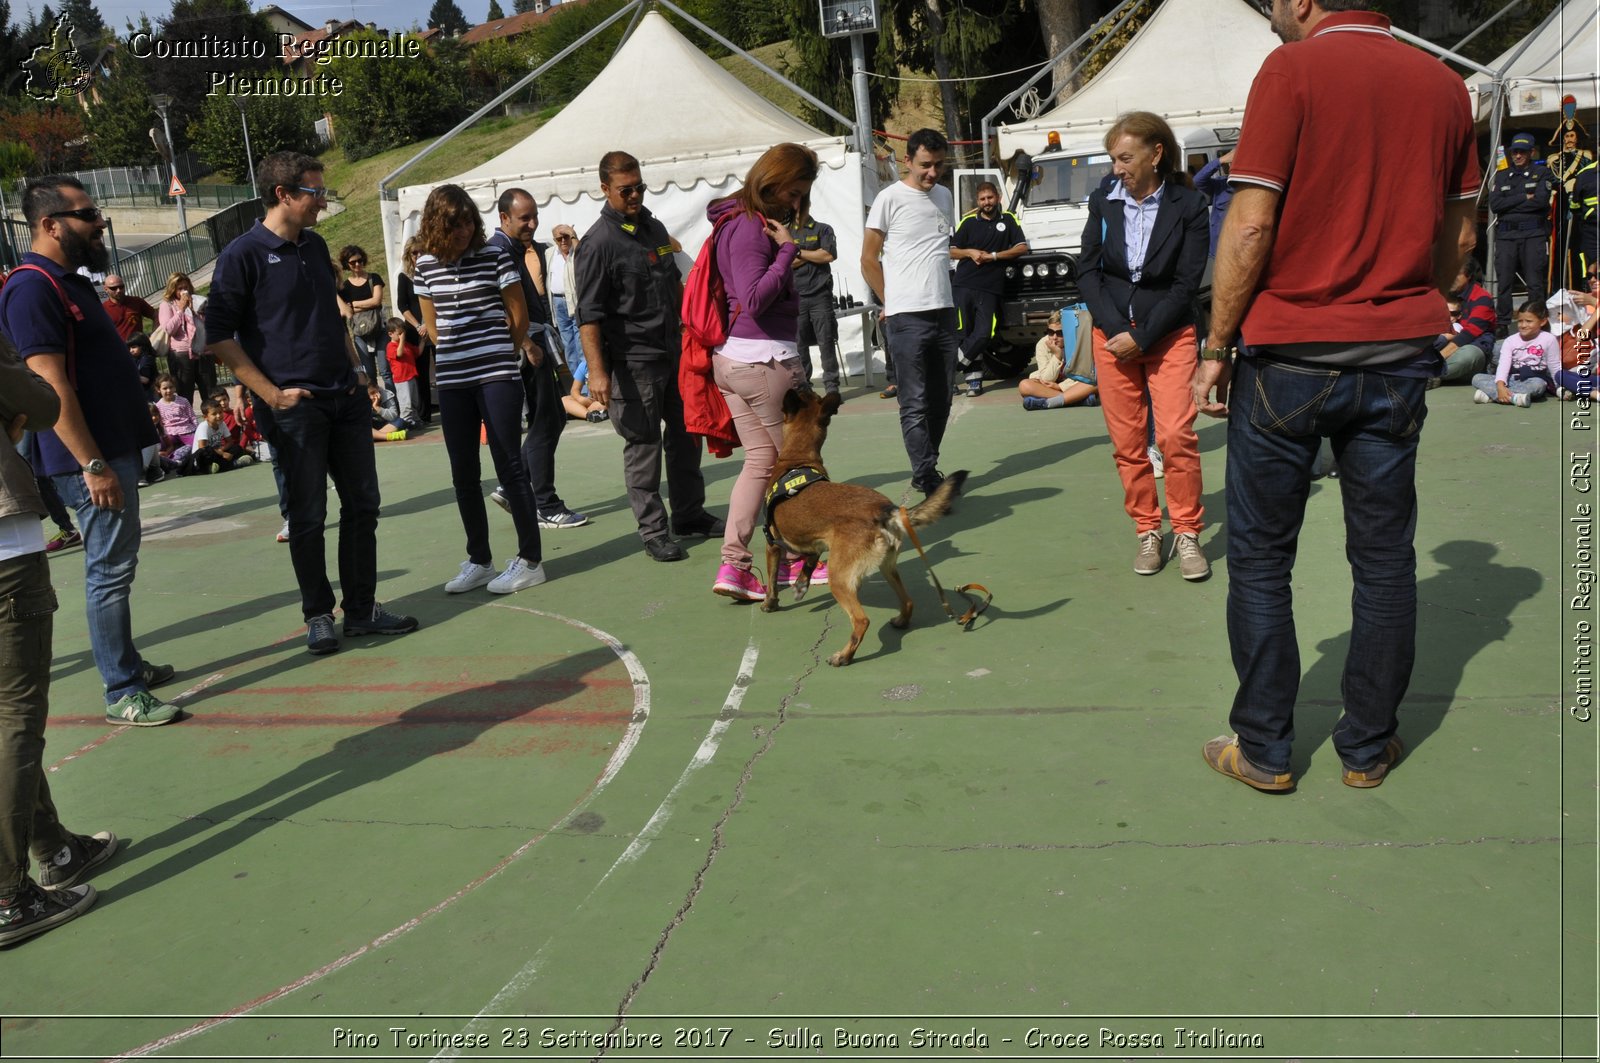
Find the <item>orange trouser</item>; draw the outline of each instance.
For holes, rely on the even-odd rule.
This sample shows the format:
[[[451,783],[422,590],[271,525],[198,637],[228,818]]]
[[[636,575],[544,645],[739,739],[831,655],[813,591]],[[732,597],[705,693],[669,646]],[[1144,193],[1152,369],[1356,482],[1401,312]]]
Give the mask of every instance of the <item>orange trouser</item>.
[[[1197,436],[1193,426],[1197,415],[1190,388],[1198,354],[1196,330],[1190,325],[1170,334],[1139,357],[1121,362],[1106,349],[1107,336],[1097,327],[1092,332],[1100,401],[1125,494],[1125,510],[1134,521],[1138,533],[1162,529],[1162,519],[1153,468],[1147,453],[1147,409],[1144,392],[1148,389],[1155,419],[1156,444],[1164,458],[1168,514],[1174,531],[1198,533],[1203,529],[1202,478]]]

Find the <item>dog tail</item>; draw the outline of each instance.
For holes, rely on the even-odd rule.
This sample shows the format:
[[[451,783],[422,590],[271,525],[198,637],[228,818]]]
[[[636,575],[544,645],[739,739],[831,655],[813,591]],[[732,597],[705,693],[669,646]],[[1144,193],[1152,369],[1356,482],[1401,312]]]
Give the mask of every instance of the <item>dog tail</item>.
[[[969,474],[967,470],[958,470],[948,476],[925,500],[909,510],[910,523],[914,527],[923,527],[931,524],[946,515],[950,510],[963,485]]]

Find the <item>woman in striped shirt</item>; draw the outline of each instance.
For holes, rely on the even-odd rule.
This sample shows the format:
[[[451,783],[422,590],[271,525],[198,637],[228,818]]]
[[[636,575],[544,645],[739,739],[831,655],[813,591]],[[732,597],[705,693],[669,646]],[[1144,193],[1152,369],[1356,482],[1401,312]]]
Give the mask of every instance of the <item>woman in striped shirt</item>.
[[[503,250],[487,243],[481,215],[465,191],[455,184],[437,186],[426,200],[417,237],[418,254],[413,279],[427,333],[435,348],[435,370],[441,420],[457,503],[467,540],[468,558],[444,590],[457,594],[486,585],[490,593],[510,593],[545,582],[537,515],[529,477],[521,458],[523,390],[518,366],[522,357],[537,365],[543,353],[528,337],[528,313],[515,266]],[[479,454],[480,431],[484,435],[518,535],[518,553],[498,575],[492,564]]]

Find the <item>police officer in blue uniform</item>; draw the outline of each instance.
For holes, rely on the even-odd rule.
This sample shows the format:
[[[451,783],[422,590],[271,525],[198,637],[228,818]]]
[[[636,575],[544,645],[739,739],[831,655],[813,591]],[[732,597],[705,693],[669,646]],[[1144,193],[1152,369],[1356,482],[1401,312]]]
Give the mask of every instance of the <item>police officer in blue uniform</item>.
[[[950,257],[958,263],[952,281],[952,294],[959,313],[959,361],[964,369],[968,395],[974,397],[982,393],[981,357],[993,338],[998,311],[1004,287],[1004,262],[1029,251],[1019,222],[1014,214],[1001,210],[999,189],[988,180],[976,186],[977,209],[962,217],[951,243]]]
[[[1534,159],[1535,139],[1530,133],[1517,133],[1508,147],[1509,165],[1494,176],[1488,203],[1495,217],[1495,260],[1498,328],[1503,335],[1512,329],[1513,289],[1518,273],[1527,287],[1529,301],[1541,306],[1545,303],[1549,262],[1550,210],[1556,184],[1547,167]]]

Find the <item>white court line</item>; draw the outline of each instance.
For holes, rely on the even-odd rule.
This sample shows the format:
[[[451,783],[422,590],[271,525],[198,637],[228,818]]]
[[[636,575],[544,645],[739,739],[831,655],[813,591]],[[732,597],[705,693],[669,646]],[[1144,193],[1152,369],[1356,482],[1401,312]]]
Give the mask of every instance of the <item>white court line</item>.
[[[593,626],[559,614],[493,602],[490,607],[510,609],[556,620],[584,631],[611,649],[626,666],[633,683],[634,709],[627,730],[595,783],[562,820],[537,834],[486,871],[425,911],[335,960],[246,1003],[111,1058],[110,1063],[155,1053],[256,1011],[355,962],[364,955],[381,948],[487,883],[545,838],[563,827],[587,807],[619,772],[637,744],[649,715],[651,695],[648,677],[639,659],[616,638]]]
[[[611,875],[622,865],[637,860],[660,833],[673,811],[676,796],[694,773],[712,761],[723,737],[737,714],[750,684],[759,652],[757,644],[752,639],[742,657],[737,676],[721,711],[677,781],[636,837],[577,906],[576,910],[581,910]],[[498,1015],[500,1008],[531,985],[537,974],[545,946],[541,946],[535,954],[468,1023],[462,1032],[473,1033],[485,1016]],[[457,1058],[459,1050],[447,1049],[434,1057],[434,1061]]]

